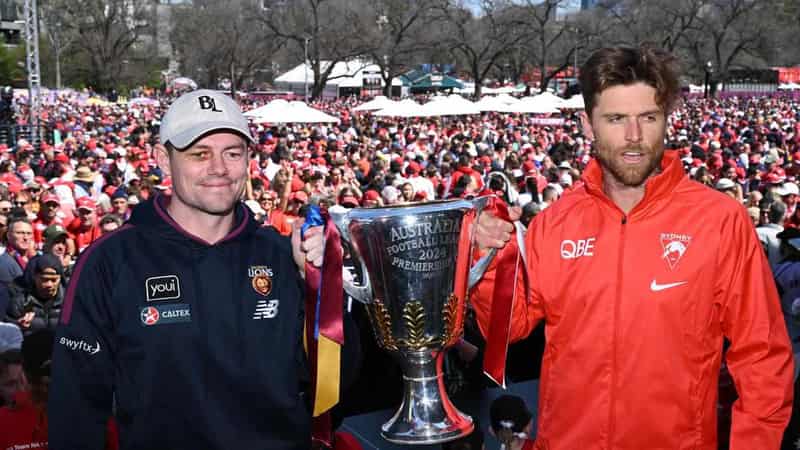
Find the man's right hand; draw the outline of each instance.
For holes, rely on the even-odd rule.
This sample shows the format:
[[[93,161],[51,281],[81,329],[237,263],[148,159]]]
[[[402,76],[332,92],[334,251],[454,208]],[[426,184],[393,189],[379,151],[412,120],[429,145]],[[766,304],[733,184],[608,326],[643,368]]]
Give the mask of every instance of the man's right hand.
[[[481,251],[483,251],[494,248],[499,249],[504,247],[511,238],[514,231],[514,227],[512,223],[503,220],[487,212],[484,212],[479,215],[475,232],[475,242]]]

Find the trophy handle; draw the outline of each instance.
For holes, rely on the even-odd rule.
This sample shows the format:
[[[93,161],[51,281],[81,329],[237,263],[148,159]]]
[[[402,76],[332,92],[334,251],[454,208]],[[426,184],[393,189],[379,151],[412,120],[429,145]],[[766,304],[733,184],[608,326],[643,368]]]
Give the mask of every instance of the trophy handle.
[[[497,249],[491,249],[488,253],[477,261],[470,269],[468,279],[468,290],[471,290],[482,278],[489,265],[494,258],[497,252]],[[489,198],[496,197],[493,195],[488,195],[471,199],[470,201],[476,213],[475,217],[478,218],[489,202]],[[471,230],[472,235],[470,238],[473,243],[475,230]]]
[[[497,249],[491,249],[486,255],[481,258],[470,268],[468,280],[468,289],[472,289],[482,278],[489,265],[494,258],[497,252]]]
[[[342,267],[343,287],[346,293],[361,303],[367,304],[372,302],[372,291],[366,266],[363,261],[356,252],[352,251],[352,242],[349,228],[350,218],[347,210],[343,208],[330,208],[329,213],[331,218],[340,233],[342,243],[351,249],[350,254],[353,259],[358,261],[361,267],[363,281],[361,285],[354,283],[349,275],[346,267]]]

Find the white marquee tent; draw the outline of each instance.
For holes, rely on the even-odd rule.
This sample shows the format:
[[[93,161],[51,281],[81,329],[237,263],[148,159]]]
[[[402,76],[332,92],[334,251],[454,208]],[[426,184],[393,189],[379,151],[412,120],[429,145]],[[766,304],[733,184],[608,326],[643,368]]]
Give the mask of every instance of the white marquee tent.
[[[380,66],[361,60],[353,60],[345,62],[339,62],[334,65],[322,94],[323,98],[335,98],[344,95],[343,91],[361,88],[364,84],[365,74],[368,78],[373,73],[372,79],[380,80],[380,86],[385,85],[381,76],[374,77],[374,74],[380,74]],[[310,94],[314,79],[313,69],[310,64],[301,64],[276,78],[274,84],[276,89],[291,91],[300,96],[304,96],[306,83]],[[407,95],[407,89],[399,78],[395,77],[392,81],[393,90],[399,88],[401,91],[400,95]],[[321,70],[326,70],[331,63],[330,61],[321,61]]]

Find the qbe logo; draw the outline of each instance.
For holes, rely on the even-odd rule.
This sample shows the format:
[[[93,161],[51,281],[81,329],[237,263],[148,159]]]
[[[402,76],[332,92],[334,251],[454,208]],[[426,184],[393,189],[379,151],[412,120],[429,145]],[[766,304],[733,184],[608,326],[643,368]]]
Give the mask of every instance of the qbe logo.
[[[146,279],[146,298],[148,302],[157,301],[176,299],[180,298],[180,281],[176,275],[168,275],[166,276],[161,276],[151,277]]]
[[[561,242],[560,252],[562,259],[575,259],[581,257],[590,257],[594,255],[596,237],[591,238],[574,240],[565,240]]]

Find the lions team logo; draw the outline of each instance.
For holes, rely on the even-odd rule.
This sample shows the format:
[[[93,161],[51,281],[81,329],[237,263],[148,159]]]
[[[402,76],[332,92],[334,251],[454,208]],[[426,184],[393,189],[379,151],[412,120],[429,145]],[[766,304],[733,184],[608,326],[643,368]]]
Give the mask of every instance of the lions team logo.
[[[670,270],[674,270],[686,252],[691,241],[691,236],[674,233],[661,233],[660,240],[663,250],[662,257],[666,262]]]
[[[270,267],[264,266],[251,266],[248,271],[248,275],[251,280],[251,285],[256,292],[262,296],[266,296],[271,292],[273,283],[272,280],[273,273]]]

